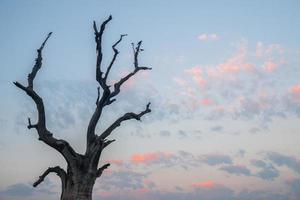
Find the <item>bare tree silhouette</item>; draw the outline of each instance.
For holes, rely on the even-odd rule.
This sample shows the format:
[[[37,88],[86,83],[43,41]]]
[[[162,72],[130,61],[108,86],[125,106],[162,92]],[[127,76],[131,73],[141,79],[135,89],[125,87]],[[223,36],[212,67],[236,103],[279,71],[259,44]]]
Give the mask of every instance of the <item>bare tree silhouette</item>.
[[[36,129],[40,140],[58,151],[65,159],[67,163],[67,171],[58,166],[48,168],[33,185],[35,187],[39,185],[49,173],[56,173],[61,180],[62,187],[61,200],[91,200],[93,187],[97,178],[101,176],[104,170],[111,165],[108,163],[98,167],[99,160],[102,152],[108,145],[115,141],[107,139],[110,134],[125,121],[132,119],[140,120],[143,115],[151,112],[150,103],[147,104],[145,110],[139,113],[128,112],[116,120],[99,135],[95,133],[96,127],[100,118],[104,108],[116,101],[116,97],[120,92],[121,86],[128,80],[138,72],[142,70],[152,70],[149,67],[139,66],[138,58],[140,52],[144,49],[141,49],[142,41],[139,41],[135,46],[132,42],[132,46],[134,57],[134,70],[112,85],[109,85],[107,81],[110,71],[119,53],[117,46],[126,35],[122,35],[112,46],[114,54],[112,59],[105,71],[103,71],[102,62],[102,37],[107,23],[113,19],[110,15],[101,25],[100,30],[98,30],[95,20],[93,26],[95,37],[97,58],[96,61],[96,80],[100,86],[97,89],[98,93],[95,110],[89,122],[86,135],[87,142],[85,154],[79,154],[73,149],[67,141],[55,138],[51,132],[47,129],[46,122],[46,116],[42,97],[34,90],[34,80],[38,72],[42,66],[42,52],[47,41],[53,32],[49,33],[37,52],[37,57],[31,72],[28,75],[28,84],[25,86],[18,82],[14,82],[14,84],[32,98],[36,106],[38,117],[37,123],[33,124],[28,117],[28,129]]]

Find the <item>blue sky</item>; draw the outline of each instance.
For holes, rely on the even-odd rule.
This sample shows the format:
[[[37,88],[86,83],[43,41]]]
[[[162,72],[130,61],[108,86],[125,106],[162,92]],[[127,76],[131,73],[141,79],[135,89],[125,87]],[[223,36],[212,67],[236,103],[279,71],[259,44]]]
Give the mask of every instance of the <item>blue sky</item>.
[[[129,34],[119,46],[120,54],[109,79],[113,83],[133,68],[132,61],[131,42],[142,40],[145,51],[141,54],[140,61],[143,65],[153,67],[152,71],[138,74],[123,87],[117,102],[107,109],[98,130],[102,130],[117,117],[128,111],[141,111],[148,101],[152,102],[152,112],[140,122],[130,121],[117,130],[110,138],[117,140],[103,156],[101,162],[110,161],[113,165],[96,183],[93,199],[163,199],[202,199],[212,200],[235,199],[282,199],[295,200],[300,198],[300,150],[298,146],[300,126],[300,89],[299,48],[300,18],[298,1],[154,1],[25,1],[11,1],[1,0],[0,5],[0,68],[0,88],[2,92],[0,104],[0,166],[0,199],[58,199],[60,191],[59,181],[52,175],[37,189],[30,186],[45,168],[58,164],[66,168],[64,160],[56,152],[38,141],[36,132],[26,129],[27,116],[36,119],[35,106],[26,95],[13,86],[12,81],[24,82],[34,62],[35,51],[48,33],[54,31],[43,53],[43,67],[36,80],[36,87],[45,100],[48,126],[57,137],[67,139],[79,153],[84,151],[86,126],[94,108],[97,93],[95,77],[95,49],[92,21],[96,21],[98,25],[112,13],[113,19],[107,27],[104,37],[104,63],[108,64],[112,56],[111,45],[124,33]]]

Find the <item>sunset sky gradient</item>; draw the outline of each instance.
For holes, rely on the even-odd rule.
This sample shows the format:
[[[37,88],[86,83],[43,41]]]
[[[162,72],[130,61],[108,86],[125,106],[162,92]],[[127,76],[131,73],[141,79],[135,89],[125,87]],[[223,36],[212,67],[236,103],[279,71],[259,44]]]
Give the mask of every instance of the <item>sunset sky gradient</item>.
[[[116,102],[106,108],[97,129],[99,133],[121,115],[128,111],[140,112],[150,100],[152,112],[138,122],[133,120],[124,123],[109,137],[116,140],[103,154],[100,164],[110,162],[111,166],[95,184],[93,199],[98,200],[200,200],[296,200],[300,199],[300,36],[300,2],[295,0],[233,1],[159,0],[141,1],[135,0],[47,1],[29,0],[25,1],[1,0],[0,5],[0,65],[1,69],[0,78],[1,99],[0,104],[0,200],[46,200],[59,199],[61,189],[59,179],[53,174],[35,189],[31,184],[50,166],[59,165],[66,168],[65,160],[54,150],[39,141],[35,131],[27,129],[27,116],[36,119],[36,109],[31,99],[13,85],[13,81],[24,83],[33,65],[36,51],[48,32],[53,32],[43,52],[43,66],[35,81],[36,89],[44,98],[47,117],[47,125],[56,137],[66,139],[79,152],[84,153],[86,128],[94,108],[97,95],[97,83],[95,79],[95,46],[92,25],[93,19],[99,24],[112,13],[113,19],[107,26],[104,36],[104,65],[108,65],[113,54],[111,46],[122,34],[129,34],[119,46],[120,54],[109,78],[112,84],[134,68],[131,43],[143,40],[143,51],[140,56],[140,63],[154,70],[139,73],[122,87]]]

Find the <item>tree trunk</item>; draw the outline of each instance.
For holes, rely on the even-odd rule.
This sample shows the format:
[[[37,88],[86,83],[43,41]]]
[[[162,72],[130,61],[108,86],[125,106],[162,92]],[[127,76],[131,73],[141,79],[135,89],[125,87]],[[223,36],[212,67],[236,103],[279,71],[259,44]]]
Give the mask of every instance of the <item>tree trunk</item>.
[[[82,172],[81,170],[77,169],[76,169],[73,174],[71,171],[68,172],[67,177],[64,184],[62,185],[62,189],[61,200],[92,200],[92,194],[93,188],[96,178],[95,174],[94,174],[87,172]]]

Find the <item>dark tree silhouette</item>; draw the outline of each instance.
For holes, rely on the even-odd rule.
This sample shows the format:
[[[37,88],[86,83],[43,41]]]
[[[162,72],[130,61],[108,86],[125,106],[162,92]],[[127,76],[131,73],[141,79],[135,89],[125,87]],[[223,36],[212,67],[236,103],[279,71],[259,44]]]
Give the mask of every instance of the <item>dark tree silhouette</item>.
[[[37,51],[37,57],[35,60],[35,64],[32,69],[31,73],[28,74],[28,85],[26,86],[18,82],[13,83],[22,90],[29,96],[30,96],[36,105],[38,117],[37,123],[33,124],[28,117],[28,129],[36,129],[40,140],[58,151],[65,159],[67,163],[67,171],[58,166],[48,168],[33,185],[35,187],[39,185],[49,173],[56,173],[61,180],[62,187],[61,200],[91,200],[93,187],[97,178],[101,176],[104,170],[111,165],[108,163],[98,167],[99,160],[102,152],[108,145],[115,141],[107,139],[114,130],[124,121],[132,119],[140,120],[142,116],[150,112],[150,103],[148,103],[145,109],[139,113],[128,112],[116,120],[99,135],[95,133],[96,127],[104,108],[116,101],[116,97],[120,92],[121,86],[134,75],[141,70],[149,70],[152,68],[139,66],[138,58],[141,51],[142,41],[138,42],[136,46],[132,43],[132,47],[134,56],[134,70],[112,85],[108,85],[107,81],[110,71],[119,53],[117,46],[126,35],[121,35],[119,39],[112,46],[114,54],[112,59],[104,72],[102,65],[102,37],[107,23],[113,19],[110,15],[102,24],[99,31],[94,20],[93,26],[95,37],[97,58],[96,63],[96,80],[100,86],[97,88],[98,94],[95,110],[89,122],[86,135],[87,142],[85,154],[79,154],[73,149],[67,141],[55,138],[51,132],[47,129],[46,122],[46,116],[42,97],[34,90],[34,80],[38,72],[42,66],[42,52],[44,47],[53,32],[50,32],[40,47]]]

